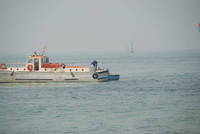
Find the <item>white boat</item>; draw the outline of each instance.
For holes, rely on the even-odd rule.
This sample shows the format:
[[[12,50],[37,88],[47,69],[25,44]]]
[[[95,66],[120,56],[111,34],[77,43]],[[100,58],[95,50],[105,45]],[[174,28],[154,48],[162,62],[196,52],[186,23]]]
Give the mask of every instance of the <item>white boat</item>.
[[[25,66],[21,67],[9,67],[8,68],[6,64],[0,64],[0,83],[19,82],[50,82],[50,81],[54,82],[79,81],[108,81],[108,79],[109,71],[98,67],[97,62],[98,61],[94,61],[90,64],[86,66],[72,66],[66,65],[63,63],[50,63],[49,58],[49,57],[45,56],[47,55],[34,53],[33,55],[29,56],[28,61]]]

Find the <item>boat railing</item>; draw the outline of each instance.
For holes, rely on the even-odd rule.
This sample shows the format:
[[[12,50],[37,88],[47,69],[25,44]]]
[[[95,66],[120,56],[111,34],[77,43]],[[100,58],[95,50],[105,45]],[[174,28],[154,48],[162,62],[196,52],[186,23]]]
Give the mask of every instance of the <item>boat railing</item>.
[[[91,67],[91,64],[87,64],[77,63],[73,63],[67,64],[67,63],[64,65],[69,66],[82,67]],[[10,63],[5,65],[8,67],[26,67],[26,64],[24,63]],[[102,68],[104,68],[104,65],[100,63],[97,65]]]
[[[5,65],[8,67],[26,67],[26,64],[22,63],[10,63]]]
[[[65,65],[70,66],[74,66],[87,67],[91,67],[92,65],[91,64],[77,63],[68,63],[70,64],[66,63]],[[99,68],[100,67],[104,67],[104,64],[102,63],[98,63]]]
[[[69,64],[65,64],[66,66],[70,66],[83,67],[90,67],[90,64],[85,64],[75,63],[71,63]]]

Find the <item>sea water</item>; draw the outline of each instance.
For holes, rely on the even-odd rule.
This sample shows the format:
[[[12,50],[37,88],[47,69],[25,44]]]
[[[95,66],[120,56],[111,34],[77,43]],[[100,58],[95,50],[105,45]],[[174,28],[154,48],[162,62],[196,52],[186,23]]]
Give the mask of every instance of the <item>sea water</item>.
[[[200,54],[197,53],[193,54],[161,54],[145,55],[136,53],[132,55],[111,54],[107,55],[79,56],[58,56],[53,57],[54,60],[58,59],[68,63],[89,63],[93,58],[103,63],[104,67],[109,68],[111,72],[120,74],[120,81],[101,82],[49,83],[14,83],[10,84],[0,83],[0,134],[90,134],[200,134]],[[1,57],[0,59],[9,62],[15,62],[18,58],[8,57]]]

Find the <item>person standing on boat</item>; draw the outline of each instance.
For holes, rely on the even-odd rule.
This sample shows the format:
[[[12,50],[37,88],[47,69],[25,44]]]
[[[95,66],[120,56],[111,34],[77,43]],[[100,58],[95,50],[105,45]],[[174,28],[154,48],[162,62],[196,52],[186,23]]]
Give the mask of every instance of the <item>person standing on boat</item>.
[[[95,59],[91,64],[93,65],[94,71],[95,73],[97,69],[97,65],[98,63]]]

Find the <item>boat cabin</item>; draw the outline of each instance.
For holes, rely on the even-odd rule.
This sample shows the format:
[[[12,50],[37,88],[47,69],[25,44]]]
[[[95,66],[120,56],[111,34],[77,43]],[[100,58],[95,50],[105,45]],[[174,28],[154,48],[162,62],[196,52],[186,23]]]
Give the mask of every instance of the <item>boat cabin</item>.
[[[28,62],[27,60],[26,66],[21,67],[19,66],[9,66],[7,69],[6,65],[0,64],[2,69],[0,70],[14,71],[18,72],[19,71],[27,71],[31,72],[31,71],[48,72],[81,72],[90,72],[92,68],[94,68],[93,70],[96,72],[103,70],[101,69],[97,69],[97,64],[95,61],[94,67],[91,67],[89,65],[79,66],[73,65],[75,66],[70,66],[66,65],[63,63],[50,63],[49,61],[49,57],[46,56],[46,55],[34,53],[34,54],[28,57]],[[3,69],[4,68],[6,69]]]
[[[34,70],[35,71],[39,71],[41,68],[43,64],[48,64],[49,62],[49,57],[41,55],[37,55],[35,54],[31,56],[30,55],[27,63],[27,69],[30,71]]]

